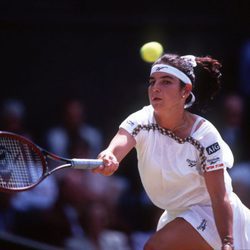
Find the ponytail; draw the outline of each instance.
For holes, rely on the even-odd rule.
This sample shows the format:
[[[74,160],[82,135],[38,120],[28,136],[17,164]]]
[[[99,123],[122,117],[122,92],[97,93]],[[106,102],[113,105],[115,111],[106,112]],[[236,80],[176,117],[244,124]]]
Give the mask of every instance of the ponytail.
[[[221,87],[221,72],[220,70],[222,66],[220,62],[215,59],[214,59],[209,56],[205,56],[207,57],[197,57],[195,58],[197,65],[194,69],[195,78],[195,82],[193,91],[195,96],[196,96],[196,101],[195,105],[200,111],[204,112],[208,107],[209,102],[213,100],[214,98],[218,93]]]
[[[193,86],[192,92],[195,94],[196,100],[191,108],[194,107],[204,113],[208,107],[209,102],[213,100],[216,95],[219,91],[221,86],[220,83],[221,74],[220,70],[222,66],[220,62],[213,58],[209,56],[201,57],[196,57],[192,55],[185,56],[181,56],[174,54],[165,54],[159,58],[153,65],[158,64],[166,64],[175,67],[187,75],[191,81]],[[190,95],[186,100],[186,104],[191,104],[192,95]],[[185,86],[184,82],[182,86]]]

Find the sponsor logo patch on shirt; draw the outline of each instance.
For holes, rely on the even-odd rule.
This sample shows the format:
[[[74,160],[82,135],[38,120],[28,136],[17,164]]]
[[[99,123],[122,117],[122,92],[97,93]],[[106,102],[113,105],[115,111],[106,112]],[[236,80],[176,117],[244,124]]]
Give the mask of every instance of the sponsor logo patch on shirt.
[[[188,166],[191,167],[192,167],[196,166],[197,162],[198,161],[187,159],[185,160],[188,162]]]
[[[220,151],[220,147],[218,143],[218,142],[215,143],[207,147],[206,150],[208,154],[209,155],[210,155],[218,151],[219,149]]]
[[[215,157],[217,158],[207,159],[207,162],[211,165],[212,165],[218,162],[220,159],[219,157]]]

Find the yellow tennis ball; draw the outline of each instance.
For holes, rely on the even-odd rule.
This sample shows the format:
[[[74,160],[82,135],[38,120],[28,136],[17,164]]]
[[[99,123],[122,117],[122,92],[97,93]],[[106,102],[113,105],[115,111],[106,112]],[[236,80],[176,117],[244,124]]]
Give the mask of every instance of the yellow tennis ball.
[[[154,62],[162,55],[163,51],[163,46],[158,42],[152,41],[154,42],[149,42],[143,45],[140,50],[140,54],[143,60],[147,62],[152,63]]]

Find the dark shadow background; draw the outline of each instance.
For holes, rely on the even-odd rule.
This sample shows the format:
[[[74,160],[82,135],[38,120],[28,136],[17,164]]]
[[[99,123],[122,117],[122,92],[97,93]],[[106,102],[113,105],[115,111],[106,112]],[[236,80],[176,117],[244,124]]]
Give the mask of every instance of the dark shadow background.
[[[224,68],[224,90],[237,89],[239,82],[239,52],[242,45],[250,35],[249,20],[249,5],[247,1],[214,1],[194,3],[190,2],[168,1],[161,2],[113,1],[103,2],[72,0],[39,0],[21,1],[9,0],[0,2],[0,54],[1,72],[0,77],[1,87],[0,98],[16,97],[24,101],[28,108],[28,125],[39,137],[47,127],[56,122],[58,118],[58,112],[62,99],[69,95],[82,97],[89,108],[88,118],[91,122],[102,129],[106,135],[113,134],[120,122],[130,113],[147,102],[145,88],[150,65],[142,61],[139,54],[139,49],[141,45],[148,41],[156,40],[162,43],[166,52],[183,54],[210,55],[222,61]]]

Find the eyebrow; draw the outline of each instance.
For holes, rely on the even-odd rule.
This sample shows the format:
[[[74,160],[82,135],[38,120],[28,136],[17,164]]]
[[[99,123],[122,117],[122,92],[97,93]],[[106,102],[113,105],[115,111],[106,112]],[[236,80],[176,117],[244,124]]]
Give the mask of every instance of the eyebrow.
[[[174,79],[174,77],[169,75],[163,75],[165,76],[161,76],[160,79]],[[151,76],[150,75],[149,80],[154,79],[155,79],[155,78]]]

